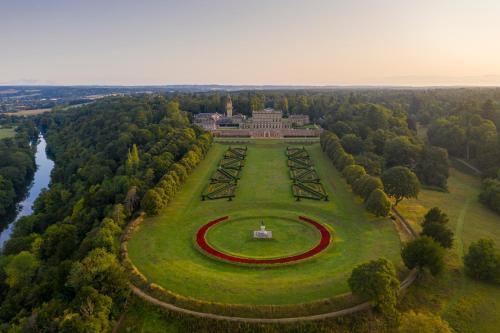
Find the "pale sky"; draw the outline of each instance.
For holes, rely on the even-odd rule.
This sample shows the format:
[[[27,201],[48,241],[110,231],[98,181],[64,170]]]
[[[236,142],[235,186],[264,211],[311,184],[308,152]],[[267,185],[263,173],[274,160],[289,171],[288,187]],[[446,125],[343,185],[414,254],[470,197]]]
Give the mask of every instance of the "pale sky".
[[[500,0],[281,0],[253,1],[223,0],[133,0],[0,0],[0,84],[22,83],[155,85],[160,84],[260,84],[298,85],[500,85]]]

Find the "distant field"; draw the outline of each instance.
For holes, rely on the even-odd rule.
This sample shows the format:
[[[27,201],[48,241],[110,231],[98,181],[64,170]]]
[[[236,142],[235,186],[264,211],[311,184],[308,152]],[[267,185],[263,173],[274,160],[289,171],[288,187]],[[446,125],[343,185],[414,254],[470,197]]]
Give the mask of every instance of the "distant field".
[[[36,109],[26,110],[15,112],[11,112],[5,113],[3,114],[14,116],[29,116],[36,115],[52,111],[52,108],[48,108],[44,109]]]
[[[14,94],[18,92],[18,90],[12,89],[6,89],[4,90],[0,90],[0,94]]]
[[[307,146],[308,150],[331,200],[325,201],[304,200],[297,202],[292,195],[285,153],[286,145],[278,140],[256,140],[248,145],[248,153],[234,200],[201,201],[200,196],[228,145],[215,144],[204,161],[195,170],[172,203],[158,216],[147,219],[129,243],[129,255],[135,265],[150,281],[176,293],[205,301],[254,305],[289,305],[329,298],[349,291],[347,280],[353,267],[363,262],[384,256],[400,265],[400,241],[396,230],[391,220],[374,218],[366,213],[363,206],[353,195],[340,175],[333,167],[317,143]],[[291,265],[267,268],[244,267],[211,259],[197,250],[193,242],[193,237],[200,226],[215,218],[226,215],[236,218],[243,217],[255,217],[254,223],[247,228],[249,233],[259,226],[260,217],[278,216],[293,219],[300,215],[306,215],[330,227],[334,232],[334,243],[317,257]],[[227,225],[228,234],[219,237],[214,245],[235,251],[238,245],[231,241],[231,226]],[[276,237],[280,237],[280,229],[275,226]],[[227,245],[219,241],[228,239]],[[290,251],[302,250],[291,247]],[[306,238],[301,240],[307,246]],[[217,236],[217,229],[212,236]]]
[[[0,128],[0,139],[2,139],[10,137],[14,137],[15,135],[15,128]]]
[[[415,302],[417,307],[439,312],[459,332],[497,332],[500,325],[500,287],[471,280],[464,275],[462,257],[471,242],[483,238],[493,238],[500,247],[500,217],[477,201],[480,190],[480,178],[452,168],[449,180],[449,193],[424,190],[419,194],[418,200],[403,201],[400,205],[399,210],[413,225],[416,229],[420,229],[419,223],[427,210],[433,206],[437,206],[444,210],[450,217],[450,225],[455,233],[455,244],[451,253],[448,257],[449,269],[440,277],[436,279],[430,278],[420,285],[411,287],[408,297],[411,302]]]

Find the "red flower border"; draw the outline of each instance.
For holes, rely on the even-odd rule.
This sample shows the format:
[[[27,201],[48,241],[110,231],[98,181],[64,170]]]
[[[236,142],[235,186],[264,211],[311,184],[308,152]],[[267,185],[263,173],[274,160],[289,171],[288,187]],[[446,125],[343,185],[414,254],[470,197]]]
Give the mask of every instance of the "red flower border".
[[[285,257],[269,259],[259,259],[240,257],[235,256],[218,251],[207,243],[205,236],[209,229],[218,223],[228,220],[230,216],[224,216],[209,222],[201,227],[196,234],[196,241],[199,247],[205,252],[215,257],[226,261],[245,264],[279,264],[288,263],[305,259],[313,256],[321,252],[327,248],[330,243],[331,235],[329,231],[321,224],[309,218],[303,216],[299,216],[299,219],[312,225],[321,232],[321,238],[318,244],[311,249],[305,252],[296,255]]]

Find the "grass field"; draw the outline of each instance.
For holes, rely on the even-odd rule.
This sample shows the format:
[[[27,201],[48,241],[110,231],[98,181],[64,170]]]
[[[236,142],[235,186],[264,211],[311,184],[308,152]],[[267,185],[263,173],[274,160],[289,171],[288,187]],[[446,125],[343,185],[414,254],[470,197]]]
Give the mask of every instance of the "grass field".
[[[352,195],[344,181],[322,152],[318,144],[307,146],[322,182],[331,199],[327,202],[306,200],[296,202],[292,195],[285,153],[286,145],[276,140],[263,140],[250,143],[248,153],[234,200],[201,201],[200,196],[217,164],[228,146],[216,143],[205,159],[188,179],[174,201],[158,216],[147,219],[129,242],[129,254],[132,261],[148,280],[176,293],[201,300],[236,304],[263,305],[271,304],[280,305],[296,304],[329,298],[349,291],[347,279],[353,267],[360,263],[383,256],[400,264],[399,252],[400,242],[393,224],[389,219],[376,219],[366,213],[361,203]],[[300,215],[306,215],[328,226],[334,233],[334,243],[317,257],[291,265],[268,268],[245,267],[213,260],[196,249],[192,238],[200,226],[213,219],[225,215],[235,218],[257,218],[248,227],[250,232],[256,228],[261,217],[276,216],[294,220]],[[219,235],[218,239],[226,238],[228,242],[215,244],[236,251],[237,247],[231,240],[232,232],[228,230],[226,236]],[[293,235],[284,235],[290,243],[290,251],[295,251]],[[281,238],[279,225],[275,225],[274,236]],[[261,255],[254,247],[254,254]],[[299,236],[297,242],[304,243]]]
[[[31,116],[40,114],[48,112],[50,112],[54,109],[50,108],[47,108],[43,109],[36,109],[24,110],[15,112],[11,112],[5,113],[6,115],[15,116]]]
[[[312,248],[320,241],[321,235],[319,231],[308,223],[301,222],[297,219],[288,219],[274,216],[258,218],[253,217],[238,219],[232,219],[227,222],[219,224],[210,229],[206,236],[207,242],[216,249],[225,253],[241,257],[252,258],[276,258],[289,256],[304,252]],[[257,239],[253,238],[253,230],[258,230],[260,226],[261,221],[265,221],[266,228],[274,233],[273,239]]]
[[[412,286],[401,302],[402,310],[411,309],[430,311],[442,315],[453,327],[458,332],[497,332],[500,325],[500,287],[471,280],[463,274],[462,256],[469,243],[483,237],[491,237],[500,245],[500,217],[477,202],[477,196],[480,190],[480,178],[453,168],[449,180],[449,193],[426,190],[422,190],[417,200],[402,201],[398,208],[416,229],[420,229],[419,222],[429,207],[440,206],[450,217],[450,225],[456,233],[455,247],[448,254],[446,271],[438,277],[425,276],[416,284]],[[177,322],[166,321],[159,311],[135,299],[126,314],[124,323],[121,327],[121,332],[182,332],[182,328],[177,326]],[[313,146],[310,149],[319,172],[329,193],[335,193],[334,199],[340,203],[331,208],[332,216],[348,215],[349,209],[359,208],[346,188],[344,183],[322,155],[317,147]],[[201,177],[198,170],[192,177]],[[363,216],[358,209],[355,209],[359,217]],[[237,199],[241,192],[240,188],[237,193]],[[203,164],[212,164],[207,160]],[[299,204],[309,203],[304,201]],[[216,146],[216,150],[222,149]],[[330,201],[327,205],[333,205]]]
[[[0,126],[0,139],[8,138],[10,137],[14,137],[15,135],[15,128],[1,128]]]
[[[439,312],[459,332],[497,332],[500,325],[500,287],[472,280],[464,275],[462,259],[464,253],[471,242],[483,238],[491,238],[495,240],[496,244],[500,246],[500,217],[477,201],[480,190],[480,179],[475,176],[451,168],[451,175],[448,181],[449,193],[425,190],[421,192],[416,200],[403,201],[400,205],[399,210],[413,225],[416,229],[420,229],[419,222],[427,210],[433,206],[437,206],[444,210],[450,218],[450,226],[455,234],[455,244],[447,259],[448,267],[447,271],[438,278],[427,277],[419,284],[411,288],[407,300],[413,306]]]

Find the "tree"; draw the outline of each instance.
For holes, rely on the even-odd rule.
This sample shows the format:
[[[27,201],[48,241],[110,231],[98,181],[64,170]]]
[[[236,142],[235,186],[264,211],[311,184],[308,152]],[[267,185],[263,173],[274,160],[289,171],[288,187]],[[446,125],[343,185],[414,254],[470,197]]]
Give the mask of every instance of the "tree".
[[[153,189],[149,189],[146,193],[141,201],[141,208],[149,215],[154,215],[158,214],[161,209],[163,208],[164,204],[164,203],[161,196],[158,192]]]
[[[348,166],[344,168],[342,172],[344,177],[345,177],[347,182],[351,185],[357,180],[363,176],[367,174],[366,173],[363,167],[358,165],[353,164]]]
[[[186,179],[188,175],[187,169],[183,165],[179,163],[175,163],[172,167],[172,170],[177,174],[179,178],[181,183],[183,183]]]
[[[374,152],[379,155],[381,155],[384,153],[384,149],[386,142],[395,136],[394,133],[391,132],[387,130],[378,129],[370,134],[369,139],[374,147]]]
[[[112,218],[104,218],[95,236],[92,241],[92,248],[102,248],[111,253],[118,254],[119,245],[118,238],[122,230],[115,222]]]
[[[394,197],[396,201],[396,205],[404,198],[416,198],[419,192],[420,188],[420,184],[415,174],[409,169],[405,167],[401,166],[397,166],[389,169],[384,172],[381,178],[384,186],[385,191],[389,196]]]
[[[355,157],[355,163],[363,167],[368,174],[375,176],[380,176],[382,168],[382,162],[383,158],[371,152],[365,152]]]
[[[396,306],[400,283],[397,277],[394,265],[388,260],[384,258],[380,258],[357,266],[354,268],[348,280],[349,287],[353,293],[369,300],[373,303],[378,310],[387,315],[392,316],[397,314]]]
[[[353,186],[353,190],[355,193],[359,195],[366,201],[371,193],[376,189],[383,189],[383,185],[380,179],[380,178],[368,175],[364,175],[354,182]]]
[[[103,249],[98,248],[90,252],[82,261],[74,263],[69,274],[67,285],[73,288],[78,292],[83,290],[86,287],[91,287],[101,294],[108,296],[119,302],[125,299],[129,292],[128,278],[123,268],[114,255],[107,252]]]
[[[464,263],[467,274],[475,279],[500,283],[500,255],[498,250],[495,246],[493,239],[481,239],[476,242],[471,243],[467,252],[464,257]]]
[[[374,130],[387,128],[390,111],[387,109],[379,105],[371,105],[367,113],[366,117],[364,117],[366,125]]]
[[[451,248],[453,241],[453,232],[447,226],[448,220],[449,222],[448,216],[437,207],[433,207],[428,211],[424,217],[424,220],[422,224],[423,228],[421,235],[429,236],[439,243],[445,248]]]
[[[411,241],[404,246],[401,253],[405,265],[410,269],[417,267],[421,269],[428,268],[433,275],[436,275],[441,272],[444,266],[444,249],[436,241],[429,237],[425,236],[422,236]]]
[[[449,220],[448,216],[441,209],[437,207],[432,207],[434,208],[429,209],[425,216],[424,215],[423,227],[427,224],[432,223],[447,224]]]
[[[353,132],[352,128],[345,122],[341,121],[337,121],[332,125],[331,129],[337,136],[341,137],[345,136],[345,135]]]
[[[133,171],[138,165],[140,160],[139,157],[139,153],[136,144],[133,144],[132,149],[128,151],[127,159],[126,164],[127,170]]]
[[[384,146],[384,158],[385,158],[387,167],[404,166],[413,170],[416,166],[419,159],[420,147],[414,144],[410,141],[408,137],[404,136],[401,136],[394,138],[387,141]]]
[[[341,171],[346,167],[354,164],[354,159],[352,155],[350,154],[344,153],[346,152],[342,150],[337,156],[334,160],[335,165],[339,171]]]
[[[449,169],[448,154],[446,150],[442,148],[430,146],[425,146],[422,152],[421,157],[417,165],[416,172],[421,182],[427,185],[439,187],[445,189],[447,188],[447,179],[449,176]]]
[[[6,282],[11,288],[16,287],[20,288],[28,286],[36,273],[40,265],[40,263],[35,255],[27,251],[22,251],[11,259],[8,263],[5,268],[6,278]]]
[[[389,199],[385,193],[381,189],[377,188],[371,192],[366,203],[366,207],[368,211],[378,216],[386,216],[389,214],[391,207],[391,203]]]
[[[60,332],[66,332],[70,333],[77,332],[104,332],[109,331],[110,324],[109,316],[111,311],[112,301],[110,297],[100,294],[92,287],[84,286],[78,293],[75,299],[72,303],[73,312],[66,311],[65,315],[59,325]]]
[[[12,206],[15,200],[16,196],[12,183],[10,180],[6,179],[1,175],[0,176],[0,216],[4,216],[7,212],[9,207]]]
[[[276,106],[278,110],[282,110],[284,114],[288,114],[289,105],[287,97],[285,96],[280,99]]]
[[[448,323],[440,317],[431,313],[416,313],[410,310],[409,312],[406,312],[402,315],[400,325],[398,329],[398,333],[452,333],[455,331],[450,328]]]
[[[500,215],[500,178],[498,179],[486,179],[483,183],[482,191],[479,196],[479,201]]]
[[[354,134],[347,134],[342,137],[341,141],[342,145],[346,152],[352,154],[356,155],[362,152],[363,150],[363,141],[361,138]]]
[[[131,186],[127,192],[124,202],[125,206],[125,208],[129,214],[136,209],[139,199],[138,200],[137,190],[137,186]]]
[[[256,95],[251,98],[250,105],[252,111],[265,109],[264,108],[265,106],[265,97],[262,95]]]
[[[51,258],[57,262],[67,259],[77,247],[79,241],[76,226],[66,223],[61,224],[55,224],[48,227],[43,236],[43,240],[41,246],[40,251],[42,258],[46,259]]]
[[[433,122],[429,127],[427,132],[427,136],[429,141],[432,145],[441,147],[447,149],[450,154],[456,156],[463,156],[465,152],[464,148],[466,144],[466,136],[465,129],[461,127],[457,124],[446,119],[440,118]]]
[[[453,243],[453,233],[446,225],[435,222],[425,224],[421,233],[422,236],[427,236],[433,239],[445,248],[451,248]]]

